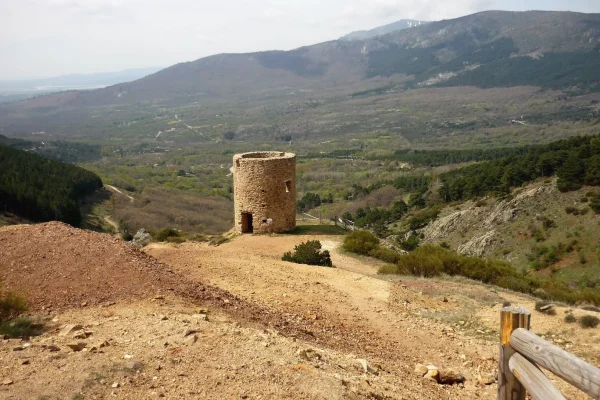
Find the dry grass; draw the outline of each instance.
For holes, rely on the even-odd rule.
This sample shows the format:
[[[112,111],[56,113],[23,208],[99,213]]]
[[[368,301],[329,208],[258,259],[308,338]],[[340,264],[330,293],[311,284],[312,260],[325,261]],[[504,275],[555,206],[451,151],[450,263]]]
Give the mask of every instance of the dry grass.
[[[232,227],[233,203],[226,198],[214,196],[209,197],[196,194],[188,194],[176,191],[157,189],[144,189],[139,198],[133,203],[121,196],[117,198],[113,214],[118,221],[125,221],[130,232],[136,232],[139,228],[154,229],[172,228],[188,232],[205,233],[219,233],[227,231]]]

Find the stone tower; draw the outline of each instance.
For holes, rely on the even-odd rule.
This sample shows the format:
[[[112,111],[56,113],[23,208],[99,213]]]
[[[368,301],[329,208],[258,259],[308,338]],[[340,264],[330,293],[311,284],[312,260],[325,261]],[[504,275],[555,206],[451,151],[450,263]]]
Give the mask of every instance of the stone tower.
[[[280,152],[251,152],[233,156],[234,196],[235,222],[235,230],[240,233],[267,233],[288,231],[294,229],[296,225],[296,154]]]

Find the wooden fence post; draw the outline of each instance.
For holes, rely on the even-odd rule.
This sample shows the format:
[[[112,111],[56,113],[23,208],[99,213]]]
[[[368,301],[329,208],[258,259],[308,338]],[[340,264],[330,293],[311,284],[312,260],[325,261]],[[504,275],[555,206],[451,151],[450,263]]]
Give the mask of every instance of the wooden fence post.
[[[510,345],[510,337],[513,331],[519,328],[530,329],[530,312],[523,308],[510,306],[502,308],[501,313],[500,342],[499,357],[498,390],[498,400],[525,400],[526,390],[509,368],[509,361],[515,351]]]

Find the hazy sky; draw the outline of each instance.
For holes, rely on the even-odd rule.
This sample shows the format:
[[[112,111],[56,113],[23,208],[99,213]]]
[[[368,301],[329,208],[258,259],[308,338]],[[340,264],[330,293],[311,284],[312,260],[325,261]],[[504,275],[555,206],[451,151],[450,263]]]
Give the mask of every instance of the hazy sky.
[[[222,52],[245,52],[274,49],[290,49],[337,38],[353,30],[368,29],[403,18],[429,20],[447,19],[489,9],[519,10],[537,9],[600,12],[600,0],[445,0],[441,1],[421,0],[0,0],[0,79],[14,79],[51,76],[73,73],[105,72],[137,67],[166,66]]]

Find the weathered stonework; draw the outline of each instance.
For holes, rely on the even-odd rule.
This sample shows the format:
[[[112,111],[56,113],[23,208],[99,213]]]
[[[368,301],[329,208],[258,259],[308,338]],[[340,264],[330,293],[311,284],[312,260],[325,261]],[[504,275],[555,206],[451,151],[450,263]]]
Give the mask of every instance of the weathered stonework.
[[[234,155],[233,160],[234,194],[235,224],[235,231],[242,233],[267,233],[288,231],[294,229],[296,225],[296,154],[280,152],[254,152]]]

